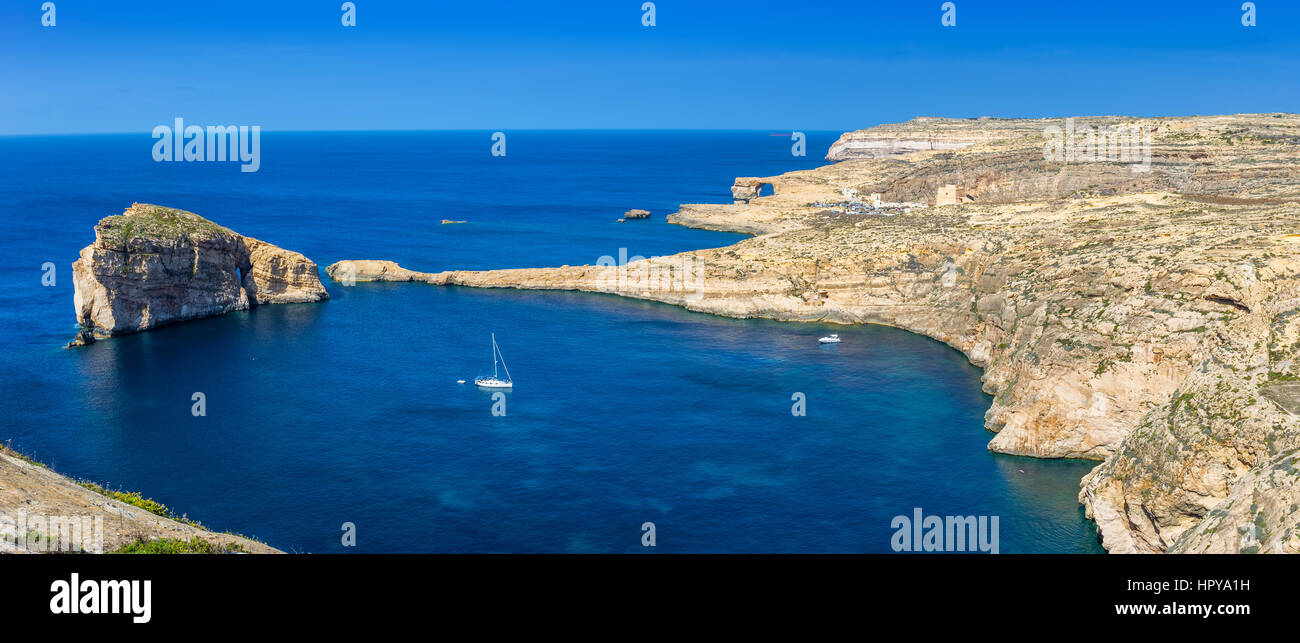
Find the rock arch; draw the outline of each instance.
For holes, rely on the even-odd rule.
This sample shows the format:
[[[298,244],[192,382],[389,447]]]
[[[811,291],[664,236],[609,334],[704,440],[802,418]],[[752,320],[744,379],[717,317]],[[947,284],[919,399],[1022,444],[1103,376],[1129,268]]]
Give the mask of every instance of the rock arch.
[[[737,177],[731,189],[735,204],[747,204],[752,199],[762,196],[761,192],[764,187],[768,186],[772,187],[773,195],[776,191],[776,184],[768,179],[753,177]]]

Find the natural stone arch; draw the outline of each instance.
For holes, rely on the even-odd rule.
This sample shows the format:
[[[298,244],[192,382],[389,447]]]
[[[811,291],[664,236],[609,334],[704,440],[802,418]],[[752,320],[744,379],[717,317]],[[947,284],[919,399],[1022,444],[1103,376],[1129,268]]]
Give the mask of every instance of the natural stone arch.
[[[731,189],[736,204],[747,204],[752,199],[762,196],[761,191],[766,186],[771,186],[774,195],[776,191],[776,187],[775,183],[765,178],[751,177],[737,177]]]

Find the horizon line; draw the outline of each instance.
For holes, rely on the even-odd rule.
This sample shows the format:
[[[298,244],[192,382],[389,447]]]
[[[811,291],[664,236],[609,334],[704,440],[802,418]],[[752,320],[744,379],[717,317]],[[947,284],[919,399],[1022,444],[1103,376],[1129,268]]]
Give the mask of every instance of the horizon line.
[[[259,125],[259,131],[278,133],[352,133],[375,132],[486,132],[530,131],[563,132],[695,132],[721,131],[744,132],[834,132],[847,133],[884,125],[905,123],[919,119],[988,120],[1058,120],[1072,118],[1114,118],[1159,119],[1196,118],[1216,116],[1239,116],[1300,115],[1300,112],[1280,111],[1247,111],[1243,112],[1209,114],[1165,114],[1153,116],[1136,116],[1117,113],[1109,114],[1085,114],[1046,116],[953,116],[919,115],[905,120],[880,122],[853,128],[812,128],[792,131],[787,127],[765,128],[686,127],[682,128],[611,128],[607,127],[585,128],[559,127],[488,128],[474,127],[428,128],[372,128],[268,129]],[[124,130],[69,132],[0,132],[0,138],[13,137],[76,136],[142,134],[153,134],[151,130]]]
[[[765,132],[781,131],[783,129],[787,132],[851,132],[855,129],[816,129],[790,130],[786,128],[435,128],[386,128],[364,129],[267,129],[261,125],[259,131],[278,133],[410,133],[433,132],[594,132]],[[126,135],[143,134],[152,137],[152,130],[114,130],[116,131],[68,132],[0,133],[0,138],[7,137],[84,136],[107,135]],[[863,129],[876,126],[871,125],[859,128]]]

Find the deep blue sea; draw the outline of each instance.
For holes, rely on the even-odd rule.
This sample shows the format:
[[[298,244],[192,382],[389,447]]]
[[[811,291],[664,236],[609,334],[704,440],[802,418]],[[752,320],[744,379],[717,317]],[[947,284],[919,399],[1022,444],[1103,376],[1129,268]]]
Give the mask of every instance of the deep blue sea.
[[[892,517],[912,514],[999,516],[1001,552],[1101,552],[1076,500],[1079,479],[1093,463],[1036,460],[989,454],[979,370],[943,344],[888,327],[843,327],[725,319],[607,295],[442,288],[418,284],[361,284],[347,289],[327,280],[328,303],[269,306],[64,350],[75,331],[70,264],[92,239],[94,223],[138,201],[188,209],[239,232],[306,254],[322,267],[344,258],[386,258],[422,271],[591,264],[603,255],[658,255],[735,243],[740,235],[686,229],[663,222],[679,203],[729,202],[731,179],[816,167],[838,132],[808,132],[808,156],[792,157],[790,139],[767,132],[509,132],[506,157],[490,156],[491,132],[262,133],[260,172],[242,174],[234,163],[155,163],[149,134],[0,138],[0,331],[6,341],[0,383],[0,439],[68,475],[140,492],[214,528],[251,535],[290,552],[889,552]],[[495,333],[517,387],[507,395],[505,417],[493,416],[491,394],[455,382],[491,369],[490,333]],[[614,222],[630,207],[652,210],[652,221]],[[357,547],[341,547],[341,525],[356,524]],[[641,547],[644,522],[656,523],[656,548]],[[192,393],[206,394],[207,416],[191,416]],[[42,287],[43,262],[56,263],[56,286]],[[790,414],[795,392],[806,395],[806,417]],[[829,330],[845,338],[837,347],[815,342]]]

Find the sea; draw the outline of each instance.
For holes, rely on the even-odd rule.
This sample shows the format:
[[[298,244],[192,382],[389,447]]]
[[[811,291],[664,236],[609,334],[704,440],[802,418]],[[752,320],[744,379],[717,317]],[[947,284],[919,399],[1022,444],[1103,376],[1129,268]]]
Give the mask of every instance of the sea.
[[[145,495],[210,528],[252,536],[284,551],[319,553],[459,552],[634,553],[892,552],[900,516],[996,516],[999,552],[1102,552],[1076,498],[1080,479],[1095,463],[990,454],[983,417],[992,399],[981,390],[980,371],[949,346],[898,329],[729,319],[602,294],[331,282],[324,267],[341,259],[390,259],[417,271],[586,265],[621,254],[653,256],[734,244],[744,235],[683,228],[664,221],[681,203],[728,203],[733,179],[817,167],[839,132],[806,132],[806,156],[797,156],[789,131],[510,131],[501,157],[489,131],[263,132],[257,173],[230,162],[155,162],[150,133],[0,137],[0,330],[4,342],[0,381],[0,441],[73,478]],[[332,299],[324,303],[267,306],[65,349],[76,330],[71,267],[99,219],[122,212],[135,201],[187,209],[243,234],[305,254],[319,265]],[[472,386],[473,377],[491,371],[493,333],[516,386],[501,398]],[[650,220],[617,222],[632,207],[651,210]],[[817,343],[829,331],[843,337],[838,346]],[[203,415],[195,415],[195,393],[203,393]]]

